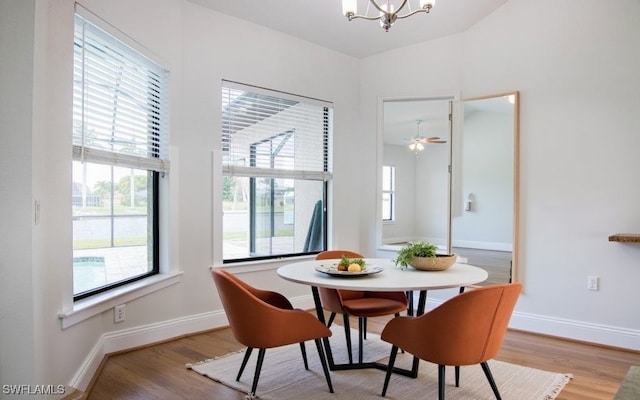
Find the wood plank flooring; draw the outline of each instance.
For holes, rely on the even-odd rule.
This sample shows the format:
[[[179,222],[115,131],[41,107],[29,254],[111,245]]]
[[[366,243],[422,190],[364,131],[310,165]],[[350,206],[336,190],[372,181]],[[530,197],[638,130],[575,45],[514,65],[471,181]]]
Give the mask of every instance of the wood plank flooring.
[[[485,269],[488,273],[488,279],[478,285],[488,285],[493,284],[506,283],[511,281],[511,270],[512,252],[488,250],[454,247],[451,251],[457,255],[466,258],[466,263],[472,265]]]
[[[242,349],[228,328],[224,328],[192,335],[107,357],[84,397],[93,400],[136,399],[196,399],[245,400],[243,395],[187,369],[184,364],[192,363]],[[592,345],[516,331],[509,331],[497,360],[562,373],[572,373],[574,377],[560,394],[557,400],[612,400],[630,365],[640,365],[640,353]],[[379,333],[388,319],[381,317],[369,319],[368,331]],[[357,326],[357,322],[353,321],[351,326]]]

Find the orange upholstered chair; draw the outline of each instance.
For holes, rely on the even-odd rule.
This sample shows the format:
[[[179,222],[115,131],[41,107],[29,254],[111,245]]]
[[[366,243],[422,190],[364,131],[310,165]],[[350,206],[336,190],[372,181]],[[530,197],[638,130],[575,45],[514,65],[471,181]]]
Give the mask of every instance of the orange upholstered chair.
[[[342,314],[346,337],[349,362],[352,363],[352,356],[349,315],[359,318],[359,362],[362,362],[363,354],[363,340],[366,336],[366,318],[394,314],[398,317],[400,312],[406,310],[408,302],[406,292],[381,292],[342,290],[324,288],[318,288],[323,308],[331,313],[328,324],[329,327],[337,314]],[[364,258],[361,254],[347,250],[332,250],[319,253],[316,257],[317,260],[334,259],[339,259],[343,256],[350,258]]]
[[[520,282],[483,287],[459,294],[443,303],[429,312],[417,317],[399,317],[388,322],[381,335],[382,340],[393,344],[381,396],[385,396],[398,349],[401,348],[423,360],[438,364],[439,400],[444,400],[445,388],[445,365],[455,366],[458,379],[459,366],[480,364],[497,399],[501,398],[487,362],[494,357],[500,349],[514,308],[522,288]]]
[[[253,348],[259,349],[256,367],[250,395],[254,397],[266,349],[292,344],[299,343],[302,353],[305,369],[308,369],[305,347],[304,342],[308,340],[314,340],[316,345],[330,393],[334,393],[323,348],[320,339],[331,336],[332,332],[313,315],[302,310],[294,309],[289,301],[279,293],[258,289],[249,285],[228,272],[220,269],[212,269],[212,276],[219,293],[222,303],[232,331],[236,340],[247,347],[243,361],[236,379],[239,381]]]

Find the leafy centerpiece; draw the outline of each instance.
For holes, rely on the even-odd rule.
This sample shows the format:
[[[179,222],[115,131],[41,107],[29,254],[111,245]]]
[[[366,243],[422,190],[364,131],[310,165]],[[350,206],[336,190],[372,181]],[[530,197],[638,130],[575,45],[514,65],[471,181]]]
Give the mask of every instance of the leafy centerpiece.
[[[401,269],[405,269],[409,266],[419,270],[432,271],[437,271],[444,270],[452,266],[458,257],[454,254],[446,255],[437,254],[437,245],[431,243],[419,241],[420,242],[409,242],[399,250],[394,261],[396,266],[400,266]]]

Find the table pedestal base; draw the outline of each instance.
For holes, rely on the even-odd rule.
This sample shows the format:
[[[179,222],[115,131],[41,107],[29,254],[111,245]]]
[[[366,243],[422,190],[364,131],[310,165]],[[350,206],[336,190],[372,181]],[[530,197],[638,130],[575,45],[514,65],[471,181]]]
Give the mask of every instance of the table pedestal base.
[[[346,363],[336,364],[334,361],[329,338],[323,338],[323,341],[329,369],[332,371],[361,369],[372,368],[387,371],[389,365],[377,362],[368,362]],[[414,355],[411,370],[395,367],[392,368],[392,372],[404,376],[412,378],[417,378],[418,374],[419,359]],[[312,286],[312,292],[318,319],[326,326],[326,322],[317,286]],[[420,291],[416,316],[423,315],[425,307],[427,291]],[[413,304],[413,292],[406,292],[411,296],[410,304]],[[413,314],[412,306],[408,311],[409,314]]]

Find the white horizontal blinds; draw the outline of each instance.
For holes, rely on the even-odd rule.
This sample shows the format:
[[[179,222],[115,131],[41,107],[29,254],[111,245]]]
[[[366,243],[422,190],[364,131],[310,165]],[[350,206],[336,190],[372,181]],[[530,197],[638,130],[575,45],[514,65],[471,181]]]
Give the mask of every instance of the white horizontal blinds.
[[[326,180],[331,178],[328,158],[331,148],[333,117],[333,112],[331,103],[245,85],[223,80],[222,93],[222,129],[223,171],[225,175],[264,177],[291,179]]]
[[[88,161],[163,172],[168,172],[168,71],[136,50],[99,28],[77,14],[75,20],[74,53],[74,99],[73,154],[74,160]]]

